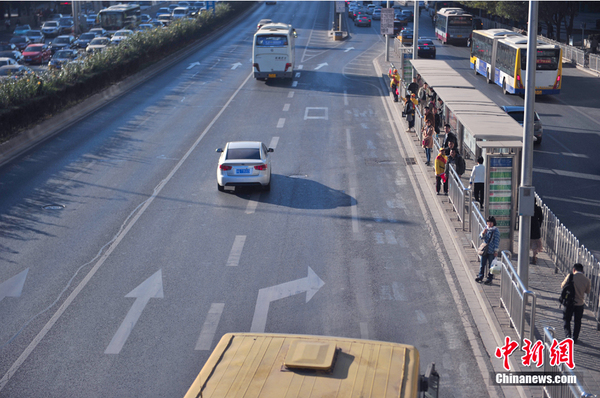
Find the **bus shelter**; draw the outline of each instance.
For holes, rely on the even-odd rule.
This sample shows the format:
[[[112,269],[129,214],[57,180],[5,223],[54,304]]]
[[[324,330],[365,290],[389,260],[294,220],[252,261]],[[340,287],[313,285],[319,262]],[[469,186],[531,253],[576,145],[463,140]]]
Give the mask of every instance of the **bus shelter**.
[[[513,250],[514,232],[517,228],[518,222],[517,207],[518,187],[520,183],[522,141],[523,137],[523,127],[486,96],[480,92],[445,61],[437,60],[410,60],[411,64],[444,103],[444,123],[450,124],[458,139],[458,148],[465,159],[475,159],[483,155],[486,168],[485,201],[483,211],[485,217],[492,215],[496,218],[501,234],[501,250]]]

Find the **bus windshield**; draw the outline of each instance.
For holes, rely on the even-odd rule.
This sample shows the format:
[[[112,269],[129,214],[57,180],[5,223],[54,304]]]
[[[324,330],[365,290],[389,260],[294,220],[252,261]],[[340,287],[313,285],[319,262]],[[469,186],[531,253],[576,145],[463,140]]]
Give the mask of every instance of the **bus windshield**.
[[[560,49],[545,49],[543,50],[537,50],[536,70],[557,70],[559,65],[560,59]],[[526,71],[527,59],[527,53],[526,49],[521,49],[521,69]]]
[[[100,23],[103,28],[107,30],[118,30],[124,28],[124,15],[122,12],[108,13],[110,12],[105,12],[100,14]]]
[[[275,34],[273,35],[262,35],[256,37],[256,46],[265,47],[283,47],[288,45],[287,35],[279,35]]]

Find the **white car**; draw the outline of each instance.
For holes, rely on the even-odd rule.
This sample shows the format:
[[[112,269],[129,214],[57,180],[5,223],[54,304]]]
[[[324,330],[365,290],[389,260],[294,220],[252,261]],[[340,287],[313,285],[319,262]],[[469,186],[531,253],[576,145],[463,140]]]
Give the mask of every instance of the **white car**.
[[[116,44],[117,44],[133,35],[135,33],[131,30],[120,30],[115,32],[111,39],[111,43]]]
[[[97,37],[90,41],[90,42],[86,48],[86,53],[90,54],[103,51],[110,43],[110,39],[107,37]]]
[[[60,25],[58,21],[46,21],[42,26],[42,33],[47,37],[55,37],[59,35],[59,33]]]
[[[236,141],[227,143],[224,149],[219,148],[215,151],[221,154],[218,162],[217,171],[217,187],[219,191],[224,191],[226,186],[233,187],[251,186],[259,187],[268,192],[271,186],[271,159],[270,154],[274,150],[271,148],[267,148],[264,143],[256,141]]]
[[[30,39],[32,43],[44,43],[45,41],[45,37],[41,30],[31,30],[26,33],[26,36]]]
[[[178,7],[174,9],[172,13],[172,19],[176,19],[183,18],[187,17],[190,13],[190,11],[189,7]]]
[[[0,66],[13,65],[18,65],[18,64],[13,58],[5,57],[0,57]]]

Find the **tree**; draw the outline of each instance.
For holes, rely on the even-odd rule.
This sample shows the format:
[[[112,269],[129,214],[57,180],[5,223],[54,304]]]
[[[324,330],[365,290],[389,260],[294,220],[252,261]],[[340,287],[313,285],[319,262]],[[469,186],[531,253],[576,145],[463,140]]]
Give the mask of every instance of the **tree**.
[[[539,12],[538,10],[539,19],[545,21],[548,27],[549,36],[552,35],[554,28],[556,28],[556,40],[560,42],[561,28],[564,23],[568,39],[572,34],[574,17],[577,15],[580,3],[579,1],[554,2],[555,1],[544,1],[539,3]]]

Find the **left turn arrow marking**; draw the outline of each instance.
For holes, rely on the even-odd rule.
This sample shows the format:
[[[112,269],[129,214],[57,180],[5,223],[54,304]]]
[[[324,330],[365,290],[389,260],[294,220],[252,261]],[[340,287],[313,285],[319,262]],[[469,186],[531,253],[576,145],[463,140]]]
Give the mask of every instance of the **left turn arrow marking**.
[[[145,307],[151,298],[163,298],[162,271],[161,269],[125,296],[127,298],[137,298],[106,349],[104,354],[118,354],[121,350],[128,337]]]

